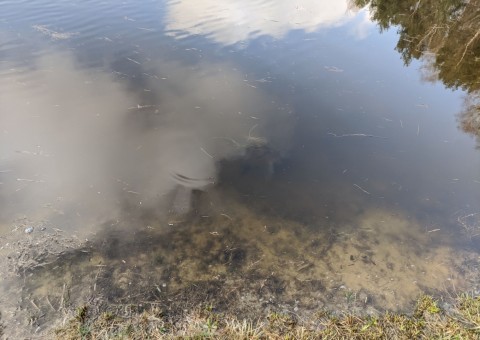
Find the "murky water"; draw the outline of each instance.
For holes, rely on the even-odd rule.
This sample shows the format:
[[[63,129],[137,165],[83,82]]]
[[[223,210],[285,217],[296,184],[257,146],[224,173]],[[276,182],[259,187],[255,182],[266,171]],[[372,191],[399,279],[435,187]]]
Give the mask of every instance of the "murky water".
[[[379,310],[407,310],[419,294],[426,291],[447,297],[466,290],[478,290],[480,215],[480,159],[475,136],[480,126],[478,106],[478,43],[470,16],[475,2],[442,9],[451,16],[431,16],[427,4],[389,10],[368,7],[369,1],[315,1],[32,1],[0,1],[0,197],[1,311],[10,335],[19,330],[40,333],[62,318],[65,308],[93,300],[108,303],[158,303],[170,309],[182,309],[210,300],[220,309],[247,315],[278,308],[301,314],[321,308],[373,313]],[[465,35],[455,48],[463,53],[447,54],[452,42],[429,27],[443,18]],[[409,33],[419,21],[404,19],[405,13],[426,18],[418,36]]]

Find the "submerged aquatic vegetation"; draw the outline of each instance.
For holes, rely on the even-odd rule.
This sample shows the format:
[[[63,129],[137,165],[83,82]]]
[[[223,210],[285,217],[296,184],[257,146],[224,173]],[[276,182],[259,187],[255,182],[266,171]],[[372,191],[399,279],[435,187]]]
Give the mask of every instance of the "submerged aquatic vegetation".
[[[480,297],[466,294],[458,297],[454,306],[439,307],[439,302],[430,296],[421,296],[412,315],[387,312],[378,316],[364,316],[349,314],[338,316],[327,313],[318,313],[310,319],[301,319],[293,314],[274,312],[263,318],[256,320],[241,320],[233,316],[216,313],[213,306],[199,307],[191,311],[186,311],[182,317],[174,319],[155,305],[143,310],[126,306],[117,306],[113,309],[96,314],[87,313],[88,309],[85,305],[78,309],[76,314],[63,326],[55,330],[56,339],[160,339],[167,338],[210,339],[379,339],[429,339],[433,338],[450,339],[478,339],[480,335]]]

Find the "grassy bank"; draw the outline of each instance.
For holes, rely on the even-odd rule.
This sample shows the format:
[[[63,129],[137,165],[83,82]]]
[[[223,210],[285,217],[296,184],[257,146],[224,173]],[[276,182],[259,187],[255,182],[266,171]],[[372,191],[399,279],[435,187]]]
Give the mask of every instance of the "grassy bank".
[[[317,312],[315,316],[308,320],[301,320],[294,314],[282,314],[272,313],[260,320],[239,320],[234,317],[215,312],[212,306],[204,306],[194,311],[188,311],[180,318],[172,319],[160,309],[153,306],[147,308],[129,305],[112,308],[103,311],[93,310],[87,305],[80,307],[74,316],[61,327],[55,330],[56,339],[164,339],[175,338],[196,339],[367,339],[480,339],[480,297],[469,295],[463,295],[458,297],[454,305],[446,305],[443,309],[436,300],[429,296],[420,297],[414,310],[410,315],[389,313],[378,316],[359,316],[346,314],[338,317],[324,312]]]

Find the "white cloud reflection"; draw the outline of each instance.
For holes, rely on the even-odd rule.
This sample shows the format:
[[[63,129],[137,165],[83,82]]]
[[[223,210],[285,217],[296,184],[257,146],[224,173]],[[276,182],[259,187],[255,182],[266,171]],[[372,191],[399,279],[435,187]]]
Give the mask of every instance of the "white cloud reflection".
[[[283,0],[184,0],[168,2],[166,15],[167,25],[167,30],[169,34],[179,38],[190,35],[204,35],[219,43],[227,45],[264,35],[280,38],[284,36],[291,30],[300,29],[308,32],[312,32],[322,27],[339,26],[355,18],[359,11],[346,0],[333,1],[329,0],[299,0],[295,1]],[[360,33],[364,34],[364,30],[360,29]]]
[[[212,64],[205,62],[190,68],[174,62],[152,62],[146,71],[151,75],[143,84],[154,97],[146,104],[140,94],[130,91],[111,75],[96,71],[80,69],[69,54],[53,54],[43,58],[29,68],[5,70],[0,77],[0,189],[1,219],[21,215],[47,217],[59,214],[80,219],[81,223],[94,222],[112,218],[120,212],[124,203],[166,211],[172,204],[170,193],[180,187],[186,188],[175,202],[180,210],[188,209],[188,195],[191,188],[200,188],[215,180],[217,162],[222,159],[242,155],[253,137],[265,137],[270,146],[279,150],[288,145],[288,112],[259,89],[248,86],[243,75],[227,64]],[[154,74],[169,74],[162,79]]]

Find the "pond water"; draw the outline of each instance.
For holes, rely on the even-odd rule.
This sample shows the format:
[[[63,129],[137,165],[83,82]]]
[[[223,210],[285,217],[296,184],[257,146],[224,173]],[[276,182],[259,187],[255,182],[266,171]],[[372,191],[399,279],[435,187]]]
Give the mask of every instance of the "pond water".
[[[479,291],[480,159],[475,136],[480,127],[478,106],[480,43],[475,24],[476,2],[447,1],[443,9],[411,0],[411,6],[370,6],[370,1],[314,1],[228,0],[76,1],[0,1],[0,275],[0,308],[7,332],[42,333],[62,317],[65,309],[91,300],[106,303],[158,303],[166,308],[183,310],[210,300],[220,310],[248,316],[279,309],[301,314],[321,309],[373,313],[384,310],[406,311],[423,291],[446,299],[462,291]],[[446,21],[451,32],[437,32]]]

